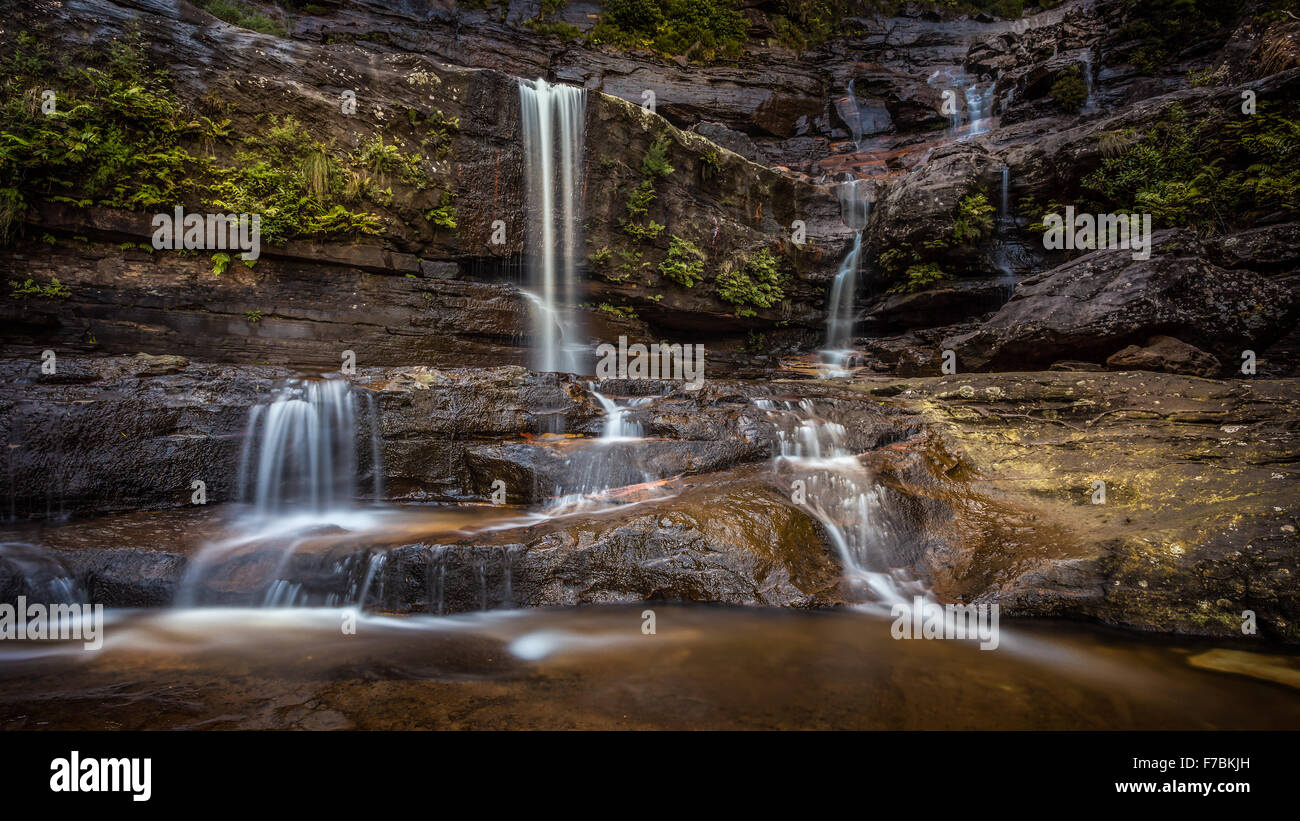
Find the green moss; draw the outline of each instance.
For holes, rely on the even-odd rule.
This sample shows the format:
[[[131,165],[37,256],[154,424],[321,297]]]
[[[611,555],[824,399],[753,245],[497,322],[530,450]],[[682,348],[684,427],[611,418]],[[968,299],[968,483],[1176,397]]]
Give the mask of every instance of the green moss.
[[[715,285],[718,296],[725,301],[738,306],[752,306],[760,308],[769,308],[783,301],[785,277],[781,272],[778,259],[766,249],[762,249],[740,265],[719,273],[715,281]],[[754,315],[753,310],[746,310],[745,315]]]
[[[25,211],[40,200],[156,212],[179,204],[220,212],[261,214],[262,241],[273,245],[294,237],[335,231],[378,233],[381,223],[376,215],[342,209],[343,177],[339,158],[291,117],[269,119],[266,131],[238,138],[227,120],[213,120],[190,111],[173,93],[167,73],[149,69],[142,40],[137,33],[113,42],[106,51],[79,56],[92,66],[70,66],[71,54],[51,58],[35,35],[24,31],[0,69],[4,103],[0,141],[0,234],[7,238]],[[56,114],[47,116],[25,102],[29,91],[53,83],[60,89]],[[235,157],[227,164],[213,156],[218,143],[231,143]]]
[[[246,312],[246,318],[251,323],[259,323],[263,318],[263,313],[259,310],[253,310]]]
[[[586,35],[587,42],[593,45],[610,45],[622,48],[649,48],[666,54],[685,55],[694,61],[707,62],[722,58],[736,58],[743,52],[748,24],[744,16],[725,0],[604,0],[604,12],[597,24]]]
[[[701,250],[689,241],[673,235],[668,253],[659,266],[660,273],[675,282],[689,289],[702,279],[705,259]]]
[[[601,303],[595,306],[599,310],[620,318],[634,320],[638,319],[638,314],[633,308],[626,306],[615,306],[608,303]]]

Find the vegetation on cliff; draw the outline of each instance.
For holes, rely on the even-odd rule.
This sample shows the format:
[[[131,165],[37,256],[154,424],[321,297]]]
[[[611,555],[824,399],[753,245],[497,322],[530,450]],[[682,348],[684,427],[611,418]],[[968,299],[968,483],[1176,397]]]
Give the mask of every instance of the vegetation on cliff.
[[[139,34],[114,41],[106,51],[51,55],[37,32],[19,32],[11,52],[3,56],[3,127],[0,131],[0,237],[9,238],[28,210],[42,201],[143,211],[183,206],[223,212],[260,214],[263,241],[274,245],[299,236],[381,233],[382,217],[360,206],[367,202],[386,207],[393,203],[393,179],[418,191],[436,186],[425,155],[407,151],[377,134],[352,153],[317,138],[292,116],[258,115],[258,128],[238,135],[222,103],[211,96],[192,105],[179,100],[167,72],[150,68]],[[413,115],[413,127],[423,135],[422,147],[437,157],[445,157],[459,123],[438,113]],[[455,228],[454,193],[443,189],[427,217],[439,227]]]
[[[1191,226],[1214,231],[1250,226],[1264,216],[1281,212],[1294,216],[1300,212],[1300,115],[1293,101],[1284,107],[1262,104],[1253,116],[1217,112],[1195,121],[1182,105],[1171,105],[1159,122],[1140,136],[1130,131],[1102,135],[1102,149],[1111,153],[1096,171],[1084,178],[1083,187],[1105,211],[1149,213],[1163,226]]]

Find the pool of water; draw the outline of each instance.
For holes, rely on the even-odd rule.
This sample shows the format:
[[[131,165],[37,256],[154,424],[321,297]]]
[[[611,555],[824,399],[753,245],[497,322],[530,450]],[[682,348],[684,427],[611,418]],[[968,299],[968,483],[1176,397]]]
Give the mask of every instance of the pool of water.
[[[1073,624],[1003,621],[998,650],[981,650],[974,641],[892,639],[890,618],[849,609],[817,612],[655,604],[493,612],[446,617],[361,614],[350,608],[108,610],[103,647],[89,652],[80,642],[0,641],[0,728],[17,729],[1013,729],[1300,728],[1300,690],[1288,685],[1300,672],[1300,660],[1290,651],[1246,652],[1240,647],[1150,636]]]

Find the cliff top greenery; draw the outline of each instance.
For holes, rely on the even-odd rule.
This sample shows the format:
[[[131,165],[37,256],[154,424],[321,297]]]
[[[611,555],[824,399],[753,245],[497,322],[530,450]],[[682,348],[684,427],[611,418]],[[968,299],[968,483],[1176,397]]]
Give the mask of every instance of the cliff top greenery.
[[[173,90],[168,72],[151,68],[139,35],[113,41],[106,49],[51,55],[37,32],[19,32],[12,51],[0,57],[0,104],[5,120],[0,129],[0,240],[9,238],[27,210],[41,202],[141,210],[169,209],[177,204],[227,212],[261,214],[263,241],[276,245],[294,237],[340,233],[380,233],[383,221],[377,214],[355,207],[366,201],[386,206],[393,202],[392,185],[395,180],[420,191],[434,187],[425,156],[407,151],[377,135],[352,153],[317,138],[291,115],[260,114],[247,134],[237,134],[218,100],[183,103]],[[436,112],[428,117],[413,112],[412,127],[428,133],[427,146],[435,156],[444,156],[457,123]],[[426,197],[438,206],[430,220],[442,227],[455,227],[451,191],[436,198],[431,190]],[[43,89],[56,90],[51,112]]]

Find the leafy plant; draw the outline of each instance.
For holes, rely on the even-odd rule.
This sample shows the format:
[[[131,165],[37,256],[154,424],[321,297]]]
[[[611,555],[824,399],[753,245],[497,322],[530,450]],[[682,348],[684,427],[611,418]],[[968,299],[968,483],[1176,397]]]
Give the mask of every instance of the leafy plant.
[[[975,245],[991,233],[994,226],[994,208],[989,202],[985,193],[981,191],[963,197],[959,203],[958,212],[951,235],[953,241],[958,244],[968,246]]]
[[[9,280],[10,292],[9,296],[16,299],[33,298],[60,300],[68,299],[71,295],[71,291],[56,278],[52,278],[47,285],[38,285],[34,280],[29,278],[22,282]]]
[[[934,263],[924,263],[910,266],[906,270],[902,281],[889,288],[888,293],[895,294],[911,293],[925,290],[933,285],[950,277]]]
[[[761,308],[770,308],[784,299],[784,277],[781,272],[777,258],[766,249],[761,249],[742,265],[732,267],[719,273],[715,281],[715,286],[719,297],[725,301],[740,306],[753,306]],[[747,311],[748,315],[753,315],[753,311]]]
[[[1078,66],[1073,65],[1059,73],[1049,92],[1050,96],[1062,109],[1071,114],[1077,114],[1083,107],[1087,99],[1087,87]]]
[[[669,251],[659,266],[660,273],[684,287],[691,288],[702,279],[705,259],[701,250],[694,244],[680,237],[672,235]]]

